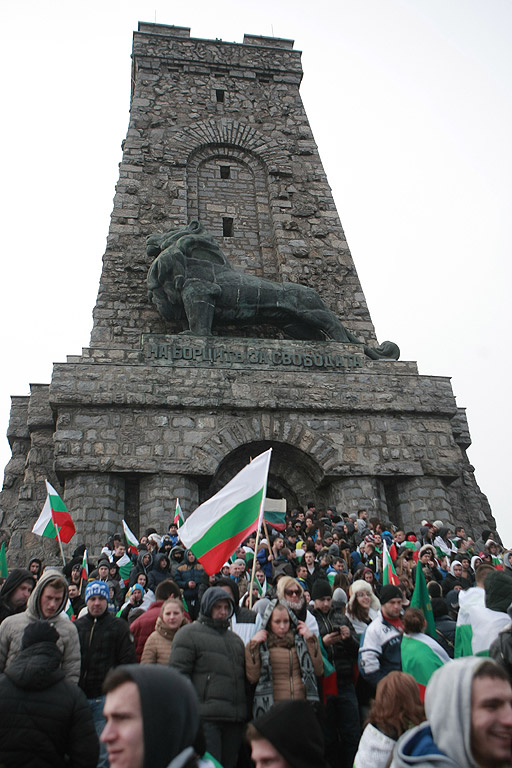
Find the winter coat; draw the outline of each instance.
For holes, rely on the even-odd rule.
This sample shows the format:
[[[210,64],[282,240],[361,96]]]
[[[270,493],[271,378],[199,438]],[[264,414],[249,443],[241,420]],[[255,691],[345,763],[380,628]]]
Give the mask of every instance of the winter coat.
[[[298,656],[294,643],[293,633],[289,633],[284,639],[277,638],[269,633],[268,646],[272,673],[273,695],[274,702],[286,699],[306,699],[306,693]],[[246,675],[249,682],[253,685],[259,681],[261,669],[260,644],[251,640],[245,648]],[[323,675],[323,662],[318,639],[315,635],[305,641],[313,664],[316,677]]]
[[[512,623],[500,632],[498,636],[491,645],[489,653],[490,657],[504,668],[512,682]]]
[[[409,766],[416,768],[477,768],[478,764],[471,750],[471,692],[474,673],[483,660],[479,657],[468,657],[449,662],[435,672],[426,688],[425,705],[427,721],[404,733],[398,741],[393,752],[392,768],[405,768]]]
[[[104,680],[109,670],[119,665],[135,663],[136,659],[135,644],[127,623],[105,611],[100,617],[94,618],[88,613],[75,622],[80,639],[82,664],[79,684],[88,698],[96,698],[102,695],[102,688]]]
[[[176,581],[178,585],[183,591],[184,598],[189,606],[193,606],[198,599],[199,588],[202,582],[204,574],[204,567],[196,560],[191,563],[188,560],[189,549],[185,554],[184,562],[178,568],[176,572]],[[195,582],[195,587],[189,587],[190,581]]]
[[[159,617],[161,608],[165,600],[155,600],[148,608],[145,613],[134,620],[130,626],[130,630],[134,638],[135,644],[137,661],[140,662],[146,641],[155,629],[157,618]]]
[[[372,621],[366,631],[359,652],[359,667],[364,678],[371,684],[376,687],[377,683],[390,672],[394,670],[401,671],[401,647],[402,635],[400,631],[384,618],[380,611],[378,617]]]
[[[191,680],[198,694],[200,718],[207,720],[234,722],[245,722],[247,714],[245,676],[244,645],[240,638],[228,629],[229,621],[215,620],[210,617],[213,603],[220,599],[231,598],[219,587],[213,587],[206,591],[201,602],[201,611],[196,622],[180,628],[173,640],[169,665]]]
[[[171,549],[170,556],[170,568],[171,578],[176,581],[176,574],[178,569],[184,562],[183,558],[180,560],[176,559],[176,555],[181,552],[182,556],[185,554],[185,548],[178,544]]]
[[[173,640],[178,630],[172,629],[164,623],[160,615],[157,619],[155,629],[148,638],[145,644],[140,663],[145,664],[159,664],[168,665]]]
[[[454,658],[456,623],[446,614],[435,618],[436,634],[435,640],[444,648],[450,658]]]
[[[99,746],[91,712],[83,692],[73,683],[66,679],[61,668],[61,653],[53,642],[39,642],[20,652],[4,674],[0,675],[0,763],[3,768],[64,768],[95,768],[99,752]]]
[[[363,732],[354,762],[354,768],[386,768],[396,741],[382,732],[372,724],[368,723]]]
[[[160,567],[161,560],[164,559],[169,562],[168,556],[164,554],[156,554],[154,557],[153,567],[148,573],[148,588],[154,592],[159,584],[163,581],[171,578],[170,570],[168,565],[162,570]]]
[[[143,551],[138,555],[137,560],[135,565],[130,572],[129,577],[129,587],[133,586],[137,581],[138,576],[143,572],[148,578],[149,583],[149,573],[152,568],[153,563],[154,559],[152,553],[145,551]],[[149,556],[149,561],[147,565],[144,565],[143,560],[145,556]]]
[[[317,621],[321,637],[336,631],[340,626],[347,626],[350,631],[350,636],[345,640],[329,645],[324,646],[327,657],[330,663],[334,665],[337,673],[338,685],[342,685],[352,683],[353,679],[353,671],[354,665],[357,661],[359,648],[359,640],[356,632],[350,621],[346,618],[340,610],[331,608],[327,614],[321,611],[316,609],[312,611]]]
[[[22,606],[15,608],[10,604],[10,599],[19,586],[25,581],[30,582],[35,586],[35,581],[34,577],[27,569],[13,569],[6,579],[0,590],[0,625],[6,617],[25,611],[26,606]]]
[[[31,622],[44,619],[40,609],[40,598],[43,590],[49,581],[57,577],[65,581],[63,575],[54,570],[47,570],[42,575],[29,598],[26,611],[6,618],[0,626],[0,672],[5,671],[21,651],[22,636],[25,629]],[[56,644],[62,654],[62,668],[67,679],[74,683],[78,682],[80,671],[80,648],[78,636],[75,626],[63,612],[68,601],[67,589],[64,589],[62,602],[55,615],[48,619],[59,633],[59,639]]]

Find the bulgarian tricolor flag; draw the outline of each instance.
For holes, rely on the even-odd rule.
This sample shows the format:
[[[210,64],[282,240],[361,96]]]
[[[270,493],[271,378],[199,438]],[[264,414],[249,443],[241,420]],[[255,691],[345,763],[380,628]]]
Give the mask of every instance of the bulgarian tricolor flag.
[[[134,564],[126,552],[116,563],[119,569],[120,580],[124,581],[126,587],[128,582],[130,573],[134,565]]]
[[[391,585],[399,586],[399,578],[396,573],[391,557],[389,553],[386,541],[383,541],[382,562],[382,585],[393,584]]]
[[[47,480],[45,480],[47,491],[47,498],[39,517],[32,530],[33,534],[59,540],[67,544],[75,533],[75,527],[71,517],[63,501],[57,492]]]
[[[459,609],[455,637],[455,649],[454,654],[455,658],[474,655],[488,657],[490,646],[501,630],[511,623],[507,613],[491,610],[485,606],[485,593],[483,588],[475,587],[465,591],[459,591]]]
[[[128,551],[135,554],[138,554],[139,541],[136,537],[132,532],[126,523],[123,518],[122,522],[123,530],[127,544]]]
[[[180,505],[179,498],[176,498],[176,506],[174,518],[173,523],[179,528],[184,524],[185,520],[183,512]]]
[[[194,553],[209,575],[216,574],[244,540],[261,525],[271,453],[270,449],[254,459],[246,466],[225,486],[217,494],[197,508],[188,518],[180,529],[180,538],[184,545]]]
[[[264,514],[264,518],[265,522],[273,528],[279,531],[284,531],[286,527],[286,512],[272,511],[265,510]]]
[[[413,635],[404,634],[402,639],[401,650],[402,671],[412,675],[418,684],[421,701],[424,701],[425,690],[430,678],[437,668],[441,667],[445,663],[451,660],[445,650],[431,637],[423,633],[418,633]]]
[[[81,577],[80,575],[81,580],[87,582],[88,578],[88,560],[87,549],[85,549],[83,554],[83,558],[81,568]]]

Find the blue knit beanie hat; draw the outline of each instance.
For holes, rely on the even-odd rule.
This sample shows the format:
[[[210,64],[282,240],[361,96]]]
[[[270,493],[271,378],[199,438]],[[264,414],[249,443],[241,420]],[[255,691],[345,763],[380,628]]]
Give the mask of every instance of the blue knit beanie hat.
[[[85,604],[93,596],[98,595],[104,598],[108,602],[110,595],[109,587],[106,582],[100,581],[92,581],[87,584],[85,592]]]

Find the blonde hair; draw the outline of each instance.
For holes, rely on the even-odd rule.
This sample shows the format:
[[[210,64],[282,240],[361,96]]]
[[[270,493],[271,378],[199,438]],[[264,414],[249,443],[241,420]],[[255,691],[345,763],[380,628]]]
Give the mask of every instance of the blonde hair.
[[[289,576],[284,576],[279,579],[276,590],[276,594],[279,600],[285,599],[285,590],[291,587],[299,588],[302,596],[304,592],[302,587],[298,581],[294,578]]]

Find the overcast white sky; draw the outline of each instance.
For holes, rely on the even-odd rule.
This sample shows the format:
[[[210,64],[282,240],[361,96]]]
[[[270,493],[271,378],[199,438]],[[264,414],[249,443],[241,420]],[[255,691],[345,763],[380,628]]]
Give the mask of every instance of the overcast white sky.
[[[0,53],[3,117],[0,126],[2,154],[1,213],[2,217],[1,318],[3,373],[0,383],[0,434],[6,434],[11,395],[28,394],[29,383],[50,382],[52,365],[88,345],[115,184],[128,121],[132,35],[139,20],[189,26],[192,36],[242,42],[244,32],[295,39],[295,48],[303,51],[304,78],[301,92],[380,341],[394,339],[402,349],[402,359],[417,360],[422,374],[450,375],[459,406],[466,407],[474,445],[468,450],[481,488],[487,494],[506,544],[512,545],[508,484],[512,419],[510,411],[510,221],[512,182],[512,3],[506,0],[288,0],[245,3],[223,0],[183,3],[137,0],[44,1],[2,0],[0,7]],[[0,468],[10,459],[9,443],[0,436]]]

